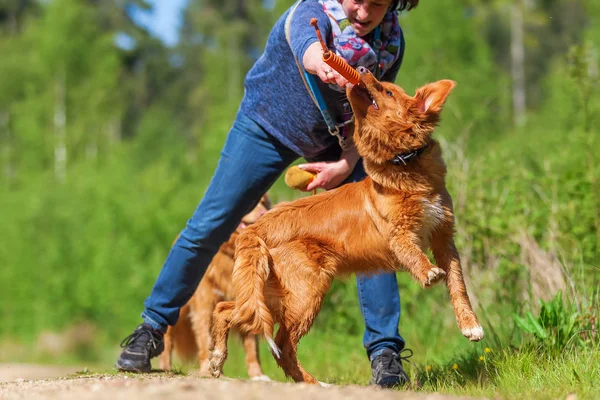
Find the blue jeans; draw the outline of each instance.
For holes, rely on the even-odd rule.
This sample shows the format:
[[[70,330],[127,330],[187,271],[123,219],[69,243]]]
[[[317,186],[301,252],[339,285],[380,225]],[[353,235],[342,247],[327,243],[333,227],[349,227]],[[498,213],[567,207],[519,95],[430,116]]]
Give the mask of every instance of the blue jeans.
[[[290,164],[300,157],[270,135],[261,127],[242,113],[238,113],[222,151],[216,170],[200,203],[171,249],[149,297],[145,300],[142,318],[153,327],[164,332],[169,325],[176,325],[180,308],[188,302],[221,244],[227,240],[245,214],[249,212]],[[378,276],[358,278],[361,308],[366,326],[364,343],[370,357],[384,346],[400,351],[404,343],[397,330],[400,313],[400,304],[395,274],[383,274]],[[355,181],[365,177],[361,163],[346,181]]]

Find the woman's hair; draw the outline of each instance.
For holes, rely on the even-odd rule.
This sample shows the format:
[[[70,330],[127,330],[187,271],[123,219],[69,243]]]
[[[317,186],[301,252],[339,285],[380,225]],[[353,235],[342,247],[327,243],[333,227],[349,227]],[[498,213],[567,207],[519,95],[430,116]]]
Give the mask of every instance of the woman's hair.
[[[403,11],[404,10],[408,11],[414,8],[418,5],[419,1],[420,0],[393,0],[392,2],[391,9],[395,9],[399,11]]]

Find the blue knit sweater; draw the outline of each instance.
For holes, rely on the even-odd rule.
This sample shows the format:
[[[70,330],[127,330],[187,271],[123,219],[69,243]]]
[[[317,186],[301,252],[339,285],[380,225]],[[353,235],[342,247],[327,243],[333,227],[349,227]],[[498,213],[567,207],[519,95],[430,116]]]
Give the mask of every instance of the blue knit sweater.
[[[269,36],[264,52],[248,73],[245,82],[245,91],[240,110],[260,125],[269,133],[293,151],[309,160],[317,158],[321,159],[328,154],[340,153],[337,139],[329,134],[324,120],[318,108],[312,100],[302,80],[294,55],[303,68],[302,59],[307,48],[317,40],[315,30],[309,23],[312,18],[317,18],[319,27],[325,39],[331,37],[331,28],[330,21],[317,0],[305,0],[296,10],[291,19],[290,32],[291,48],[285,37],[285,21],[290,11],[286,11],[275,24]],[[331,114],[336,122],[343,122],[344,105],[347,101],[345,94],[332,89],[317,78],[320,90]],[[400,50],[398,59],[382,77],[384,81],[394,81],[400,67],[404,52],[404,38],[402,37]]]

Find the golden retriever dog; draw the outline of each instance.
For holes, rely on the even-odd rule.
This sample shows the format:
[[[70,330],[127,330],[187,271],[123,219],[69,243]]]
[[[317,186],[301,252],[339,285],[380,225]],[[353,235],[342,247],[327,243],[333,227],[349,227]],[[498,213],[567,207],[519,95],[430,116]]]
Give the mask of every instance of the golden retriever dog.
[[[246,227],[252,225],[265,213],[272,207],[268,195],[264,195],[254,209],[244,216],[239,226],[230,237],[228,241],[221,246],[218,252],[214,257],[198,287],[191,299],[181,310],[179,319],[176,325],[169,327],[164,337],[165,343],[165,349],[159,357],[160,368],[164,370],[170,370],[172,353],[174,349],[181,360],[190,361],[197,357],[199,364],[199,376],[209,376],[209,359],[211,339],[210,332],[212,321],[212,314],[216,305],[221,301],[234,299],[231,279],[234,263],[233,259],[236,240]],[[242,334],[243,345],[246,353],[246,362],[249,378],[256,380],[270,380],[262,372],[259,359],[257,336],[250,334]]]
[[[351,183],[330,191],[277,206],[241,234],[236,243],[236,257],[232,280],[236,301],[220,302],[215,309],[213,328],[213,349],[210,366],[213,376],[218,377],[227,355],[227,336],[230,328],[235,327],[248,334],[264,335],[278,364],[287,376],[297,382],[318,383],[313,376],[304,370],[297,359],[297,343],[310,329],[334,277],[351,273],[407,270],[425,288],[445,279],[458,324],[464,336],[473,341],[482,340],[484,333],[469,301],[458,253],[453,239],[454,219],[451,198],[445,186],[446,168],[439,143],[431,137],[444,103],[456,83],[450,80],[443,80],[420,87],[413,98],[395,84],[377,81],[367,69],[361,69],[361,83],[346,90],[355,115],[354,143],[363,160],[368,177],[358,183]],[[425,252],[430,247],[437,265],[431,263]],[[273,338],[275,322],[280,324],[277,335]]]

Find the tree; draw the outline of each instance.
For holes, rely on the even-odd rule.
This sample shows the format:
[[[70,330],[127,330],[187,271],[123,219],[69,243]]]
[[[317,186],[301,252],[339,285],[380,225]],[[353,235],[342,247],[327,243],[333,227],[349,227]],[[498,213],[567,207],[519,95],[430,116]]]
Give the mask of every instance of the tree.
[[[36,23],[27,25],[18,44],[23,56],[10,61],[18,60],[18,64],[13,64],[13,70],[22,69],[18,72],[28,78],[17,83],[6,103],[11,110],[11,126],[14,137],[16,158],[22,171],[32,171],[52,167],[56,181],[62,182],[66,179],[69,161],[84,157],[96,157],[100,146],[110,141],[110,121],[121,114],[120,95],[118,90],[119,62],[117,50],[114,44],[113,33],[100,31],[94,5],[75,0],[54,0],[44,6],[42,15]],[[13,95],[20,93],[21,97]]]
[[[229,0],[225,1],[209,0],[191,0],[185,11],[177,54],[181,57],[183,66],[181,78],[187,85],[186,98],[186,130],[189,140],[194,144],[189,149],[196,155],[198,146],[215,153],[221,146],[225,133],[229,127],[243,93],[243,81],[246,73],[263,49],[268,34],[276,16],[273,8],[264,8],[262,0]]]
[[[38,2],[29,0],[0,0],[0,33],[2,36],[7,35],[15,35],[20,31],[24,21],[28,15],[33,15],[39,11]]]
[[[566,52],[571,45],[579,42],[586,17],[581,0],[476,0],[472,2],[478,14],[481,26],[495,55],[496,62],[510,72],[512,80],[513,125],[522,126],[525,122],[526,108],[537,104],[542,97],[540,86],[541,79],[547,72],[553,58]]]

